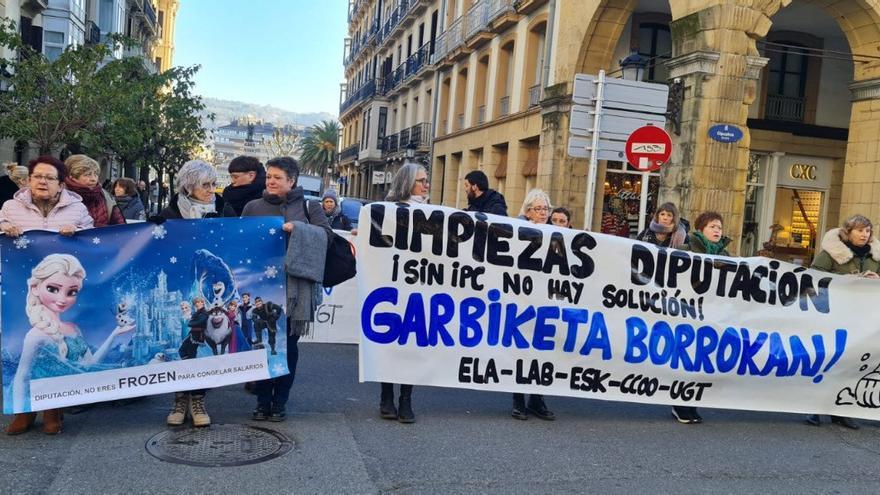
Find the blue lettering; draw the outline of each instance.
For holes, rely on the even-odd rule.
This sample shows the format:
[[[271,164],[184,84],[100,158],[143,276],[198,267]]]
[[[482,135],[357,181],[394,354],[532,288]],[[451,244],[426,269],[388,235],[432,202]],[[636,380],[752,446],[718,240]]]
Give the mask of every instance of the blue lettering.
[[[611,345],[606,323],[605,324],[604,316],[601,312],[597,312],[593,316],[590,327],[590,331],[586,340],[579,353],[582,355],[589,355],[593,349],[602,349],[602,359],[607,360],[611,359]]]
[[[673,333],[669,324],[664,321],[658,321],[652,326],[649,344],[649,351],[652,363],[656,365],[661,365],[668,362],[673,353],[674,343]],[[662,352],[659,350],[662,344]]]
[[[694,359],[694,371],[710,374],[714,373],[715,369],[712,363],[711,356],[717,349],[719,340],[715,329],[709,326],[701,326],[697,331],[697,342],[696,351]]]
[[[400,331],[401,322],[398,314],[387,312],[381,312],[373,315],[374,308],[381,303],[386,302],[396,305],[398,297],[398,289],[390,287],[383,287],[375,290],[368,295],[364,302],[361,314],[361,324],[364,335],[368,340],[381,344],[388,344],[397,339]],[[374,322],[377,327],[387,327],[387,331],[376,331],[373,326]]]
[[[687,351],[687,350],[694,342],[696,337],[695,332],[692,326],[688,324],[680,324],[675,327],[675,339],[676,345],[673,353],[671,357],[670,368],[677,369],[680,361],[683,370],[688,371],[694,371],[694,363]]]
[[[408,339],[409,333],[414,333],[416,338],[416,345],[420,347],[424,347],[428,346],[428,338],[425,319],[425,309],[421,293],[414,293],[409,296],[407,303],[406,309],[401,326],[400,335],[397,342],[401,345],[405,345]]]
[[[517,308],[516,304],[509,304],[506,308],[506,316],[504,324],[504,332],[502,338],[502,346],[509,347],[515,342],[515,346],[520,349],[525,349],[529,347],[528,342],[519,330],[519,326],[535,318],[536,313],[534,307],[530,305],[520,314],[517,314]]]
[[[486,308],[486,304],[482,299],[474,297],[470,297],[463,300],[461,304],[459,319],[460,330],[459,335],[460,344],[465,347],[475,347],[481,343],[483,332],[479,319],[485,314]]]
[[[637,317],[631,317],[626,320],[627,342],[627,349],[623,360],[629,363],[642,363],[648,356],[648,350],[644,341],[647,336],[648,332],[647,326],[643,320]]]
[[[556,327],[553,323],[548,324],[546,319],[558,319],[560,312],[559,308],[555,306],[543,306],[538,308],[536,318],[532,342],[532,346],[535,350],[550,351],[554,349],[554,341],[552,340],[556,332]]]
[[[576,342],[579,323],[587,323],[589,312],[585,309],[563,308],[561,319],[568,324],[567,329],[566,338],[563,349],[566,352],[573,352]]]
[[[430,311],[428,341],[429,346],[437,346],[439,337],[445,346],[450,347],[454,346],[455,342],[445,327],[454,318],[455,312],[455,301],[447,294],[436,294],[430,298]]]

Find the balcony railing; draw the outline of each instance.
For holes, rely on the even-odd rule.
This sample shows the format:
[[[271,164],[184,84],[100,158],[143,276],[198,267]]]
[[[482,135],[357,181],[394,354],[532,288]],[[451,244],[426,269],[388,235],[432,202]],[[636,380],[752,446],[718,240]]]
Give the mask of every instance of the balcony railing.
[[[101,41],[101,32],[99,27],[92,21],[88,21],[86,24],[86,36],[85,43],[88,45],[98,45]]]
[[[499,99],[499,116],[503,117],[508,115],[510,111],[510,96],[506,96]]]
[[[478,111],[477,124],[481,124],[485,123],[486,119],[486,105],[482,105],[478,107]]]
[[[434,54],[432,58],[432,63],[435,64],[441,60],[445,57],[449,50],[448,41],[448,33],[449,32],[445,31],[436,38],[435,43],[435,47]]]
[[[150,0],[144,0],[144,14],[150,26],[155,30],[156,23],[157,21],[155,9],[154,9]]]
[[[515,12],[514,4],[515,0],[487,0],[488,4],[488,22],[492,22],[498,17],[507,12]]]
[[[460,130],[464,129],[465,118],[465,114],[458,114],[456,120],[457,127],[456,130]]]
[[[359,152],[359,143],[356,143],[342,150],[339,155],[339,161],[346,161],[350,159],[353,159],[357,157]]]
[[[377,79],[371,79],[349,94],[348,98],[340,105],[340,114],[344,113],[347,110],[354,105],[377,94],[377,88],[381,88],[381,81]]]
[[[805,110],[805,98],[801,97],[791,97],[779,95],[772,95],[768,94],[765,112],[765,118],[771,120],[799,122],[803,122]]]
[[[529,88],[528,92],[529,102],[529,107],[539,106],[540,102],[541,88],[540,84],[533,86]]]
[[[486,28],[488,26],[489,16],[489,2],[486,0],[477,0],[468,11],[467,16],[467,33],[466,38],[470,38]]]
[[[431,127],[431,123],[420,123],[394,134],[387,136],[383,139],[381,148],[384,156],[391,155],[405,150],[410,147],[415,149],[424,151],[430,148],[432,142]]]

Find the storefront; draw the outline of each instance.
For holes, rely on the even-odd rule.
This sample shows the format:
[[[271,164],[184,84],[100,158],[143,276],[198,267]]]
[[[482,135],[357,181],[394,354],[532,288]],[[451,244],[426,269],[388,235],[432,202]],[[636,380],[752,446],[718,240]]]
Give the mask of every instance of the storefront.
[[[609,161],[605,171],[604,190],[601,225],[601,232],[608,234],[634,238],[638,235],[640,227],[643,228],[650,223],[650,219],[657,206],[656,200],[659,188],[659,173],[649,173],[647,201],[643,223],[640,224],[640,210],[642,199],[642,186],[643,174],[634,170],[624,162]]]
[[[825,230],[834,159],[777,153],[751,153],[747,178],[743,231],[740,250],[743,256],[761,255],[805,265],[811,262],[820,237]]]

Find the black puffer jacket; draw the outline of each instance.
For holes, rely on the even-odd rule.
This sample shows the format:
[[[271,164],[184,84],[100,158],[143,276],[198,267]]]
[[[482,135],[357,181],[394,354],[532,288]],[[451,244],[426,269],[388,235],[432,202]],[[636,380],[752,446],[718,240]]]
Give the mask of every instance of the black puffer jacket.
[[[468,199],[468,206],[465,211],[481,212],[486,213],[507,216],[507,207],[505,199],[503,195],[492,189],[488,189],[483,194],[478,197]]]

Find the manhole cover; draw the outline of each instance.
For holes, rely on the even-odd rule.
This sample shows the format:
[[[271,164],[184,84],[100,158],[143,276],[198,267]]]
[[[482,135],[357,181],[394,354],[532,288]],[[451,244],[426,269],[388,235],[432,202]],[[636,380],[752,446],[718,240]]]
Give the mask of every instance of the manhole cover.
[[[147,451],[158,459],[169,462],[194,466],[210,467],[237,466],[258,463],[278,457],[290,451],[293,446],[293,441],[280,433],[269,429],[239,425],[215,424],[205,428],[180,428],[164,431],[150,438],[146,444]]]

